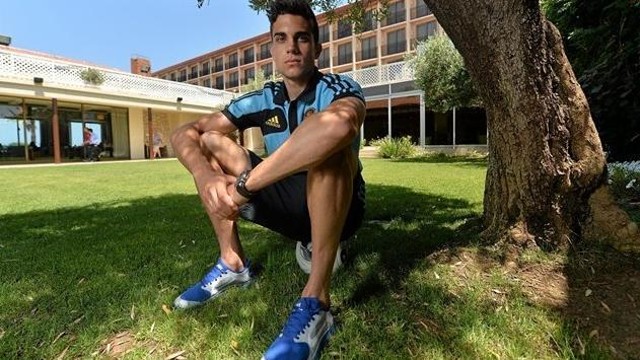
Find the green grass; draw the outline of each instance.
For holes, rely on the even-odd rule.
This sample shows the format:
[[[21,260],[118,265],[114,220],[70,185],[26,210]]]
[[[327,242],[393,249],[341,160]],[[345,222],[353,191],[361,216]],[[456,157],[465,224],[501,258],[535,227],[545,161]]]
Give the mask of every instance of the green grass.
[[[123,358],[162,358],[181,350],[188,359],[257,359],[276,336],[307,278],[296,266],[293,243],[265,229],[243,222],[239,228],[248,256],[265,267],[255,285],[247,291],[236,289],[204,307],[188,311],[166,313],[162,310],[188,285],[198,280],[218,255],[215,241],[188,174],[177,161],[159,161],[10,169],[0,169],[0,337],[0,359],[37,358],[107,358],[107,343],[124,331],[132,337]],[[429,255],[444,247],[461,246],[474,250],[478,234],[460,226],[481,213],[485,171],[483,161],[394,161],[375,159],[364,160],[368,202],[366,220],[353,245],[354,260],[334,276],[332,299],[339,328],[322,359],[545,359],[576,358],[573,329],[556,312],[528,301],[518,284],[498,268],[460,277],[455,264],[433,261]],[[605,353],[588,344],[588,358],[606,358]]]

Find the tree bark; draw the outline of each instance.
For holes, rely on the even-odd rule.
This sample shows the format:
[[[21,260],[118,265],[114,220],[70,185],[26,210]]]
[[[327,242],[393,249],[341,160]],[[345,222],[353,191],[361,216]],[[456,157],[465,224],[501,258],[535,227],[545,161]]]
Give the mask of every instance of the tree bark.
[[[489,158],[484,200],[484,238],[516,251],[526,247],[541,247],[547,249],[562,249],[582,238],[605,241],[622,250],[640,251],[640,235],[635,224],[615,204],[606,187],[606,162],[600,139],[590,114],[588,104],[565,55],[559,31],[541,14],[538,0],[424,0],[459,50],[484,103],[488,118],[489,136]]]

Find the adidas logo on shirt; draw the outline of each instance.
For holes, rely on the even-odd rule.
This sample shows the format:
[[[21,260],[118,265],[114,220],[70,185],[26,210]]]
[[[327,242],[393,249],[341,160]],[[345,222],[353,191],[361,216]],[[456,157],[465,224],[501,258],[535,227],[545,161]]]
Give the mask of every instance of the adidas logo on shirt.
[[[281,128],[281,126],[277,116],[274,116],[270,118],[264,123],[268,126],[276,128]]]

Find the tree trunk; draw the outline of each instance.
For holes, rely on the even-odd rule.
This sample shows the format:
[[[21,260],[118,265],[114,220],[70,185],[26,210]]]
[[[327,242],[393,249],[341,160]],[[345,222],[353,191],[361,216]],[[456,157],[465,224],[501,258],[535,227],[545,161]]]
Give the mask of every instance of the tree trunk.
[[[484,237],[515,251],[527,246],[549,249],[561,249],[582,238],[607,241],[621,250],[640,250],[640,235],[635,224],[615,204],[606,187],[606,163],[599,136],[592,120],[587,102],[565,55],[559,31],[541,14],[538,0],[424,0],[459,50],[483,100],[488,119],[489,135],[489,158],[484,201]]]

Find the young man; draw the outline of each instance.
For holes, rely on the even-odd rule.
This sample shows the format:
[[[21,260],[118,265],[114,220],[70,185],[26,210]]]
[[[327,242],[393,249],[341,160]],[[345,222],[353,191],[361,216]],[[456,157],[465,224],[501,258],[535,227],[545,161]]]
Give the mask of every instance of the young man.
[[[359,132],[365,113],[364,99],[360,86],[351,79],[335,75],[322,75],[313,64],[321,52],[315,15],[306,0],[277,0],[272,2],[267,12],[271,25],[272,45],[271,54],[283,81],[266,84],[262,90],[249,93],[232,101],[224,111],[205,116],[176,130],[171,140],[181,162],[193,175],[199,195],[213,225],[220,248],[220,258],[212,270],[174,301],[175,308],[187,308],[199,305],[218,296],[231,286],[248,285],[252,279],[250,267],[238,237],[236,222],[237,216],[264,226],[298,241],[297,259],[310,257],[310,274],[306,285],[281,333],[264,355],[263,359],[315,359],[334,330],[329,291],[332,272],[340,242],[352,236],[360,225],[364,210],[364,183],[358,158]],[[261,128],[269,156],[263,160],[225,136],[233,131],[257,126]]]

